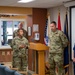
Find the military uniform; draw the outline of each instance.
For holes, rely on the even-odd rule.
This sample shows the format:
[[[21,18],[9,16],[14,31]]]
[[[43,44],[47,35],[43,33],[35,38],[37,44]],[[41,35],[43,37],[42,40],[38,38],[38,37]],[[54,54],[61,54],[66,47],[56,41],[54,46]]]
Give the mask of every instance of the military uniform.
[[[50,75],[56,75],[55,71],[56,67],[58,71],[58,75],[63,75],[64,74],[63,61],[64,63],[63,53],[64,49],[68,44],[68,40],[66,36],[62,31],[58,30],[54,31],[56,32],[51,32],[49,36],[50,42],[50,47],[49,56],[50,70]]]
[[[13,64],[12,62],[13,67],[17,68],[22,71],[26,71],[26,69],[28,62],[28,57],[27,53],[28,49],[27,49],[29,45],[28,41],[25,37],[19,38],[19,36],[18,36],[14,37],[14,39],[12,40],[12,44],[13,54]],[[25,45],[25,48],[19,48],[20,45],[23,45],[21,44]]]
[[[13,33],[13,38],[16,36],[18,36],[18,30],[15,30]],[[26,30],[24,30],[24,32],[23,36],[28,39],[28,34]]]

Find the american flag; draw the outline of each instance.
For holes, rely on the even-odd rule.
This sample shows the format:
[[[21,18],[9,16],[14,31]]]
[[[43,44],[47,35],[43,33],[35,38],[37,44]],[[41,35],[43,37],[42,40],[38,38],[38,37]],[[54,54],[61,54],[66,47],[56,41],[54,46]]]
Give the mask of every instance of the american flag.
[[[46,23],[44,35],[44,41],[45,45],[49,46],[48,45],[49,43],[48,32],[48,20],[47,18]]]

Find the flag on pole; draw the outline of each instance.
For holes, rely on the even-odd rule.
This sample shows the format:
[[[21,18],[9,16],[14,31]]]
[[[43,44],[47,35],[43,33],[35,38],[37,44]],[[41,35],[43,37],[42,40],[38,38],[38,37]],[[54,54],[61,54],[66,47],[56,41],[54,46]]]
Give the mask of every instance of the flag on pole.
[[[47,47],[49,42],[48,39],[49,41],[48,36],[48,20],[47,18],[46,23],[44,35],[44,42],[46,46],[47,44]]]
[[[64,65],[65,71],[65,75],[69,75],[69,53],[68,46],[67,46],[64,51]],[[68,35],[68,17],[66,12],[66,14],[64,26],[64,33],[67,37],[69,40]]]
[[[50,33],[50,15],[48,13],[48,17],[47,17],[45,29],[44,38],[45,45],[49,46],[49,38],[48,37]]]
[[[61,30],[61,26],[60,15],[60,11],[58,14],[58,30]]]
[[[45,45],[49,46],[50,44],[49,38],[50,32],[50,14],[48,14],[46,22],[45,30],[44,37],[44,41]],[[48,49],[45,53],[45,57],[47,63],[48,62],[49,52],[49,51]]]

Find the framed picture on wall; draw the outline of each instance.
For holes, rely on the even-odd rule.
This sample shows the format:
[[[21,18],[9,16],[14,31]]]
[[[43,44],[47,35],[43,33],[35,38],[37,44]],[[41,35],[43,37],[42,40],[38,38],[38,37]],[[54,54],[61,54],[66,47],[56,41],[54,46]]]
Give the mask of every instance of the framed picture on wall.
[[[36,41],[40,40],[40,34],[38,32],[34,34],[34,40],[38,40]]]
[[[39,32],[39,25],[37,24],[33,24],[33,32]]]
[[[31,36],[32,31],[30,25],[28,28],[28,36]]]

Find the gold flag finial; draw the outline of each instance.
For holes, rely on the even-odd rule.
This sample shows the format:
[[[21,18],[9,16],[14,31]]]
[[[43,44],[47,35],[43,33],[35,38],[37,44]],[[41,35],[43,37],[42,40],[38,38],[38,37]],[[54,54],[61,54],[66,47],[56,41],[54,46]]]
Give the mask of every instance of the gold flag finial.
[[[58,8],[58,12],[60,13],[60,8]]]
[[[50,17],[50,12],[47,13],[47,19],[49,15]]]
[[[58,15],[60,15],[60,8],[58,8]]]

